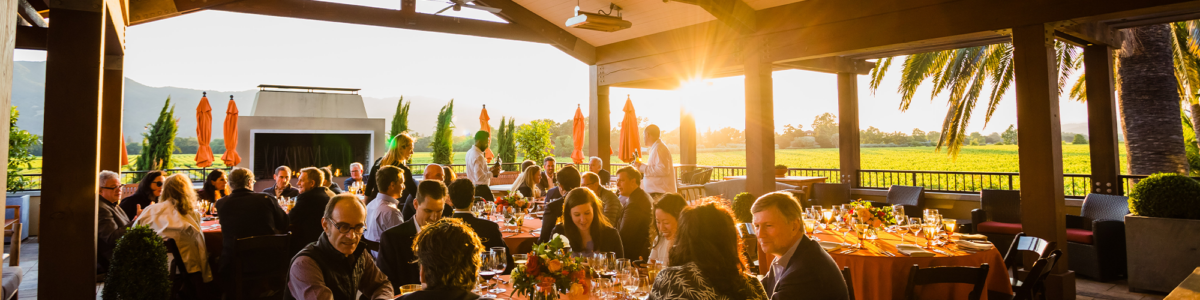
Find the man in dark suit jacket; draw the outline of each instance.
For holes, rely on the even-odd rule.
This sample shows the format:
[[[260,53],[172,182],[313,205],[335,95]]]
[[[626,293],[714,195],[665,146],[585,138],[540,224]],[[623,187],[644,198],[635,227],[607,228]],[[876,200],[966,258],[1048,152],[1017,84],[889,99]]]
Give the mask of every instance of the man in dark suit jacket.
[[[603,167],[603,162],[600,157],[592,156],[590,159],[590,171],[597,174],[599,177],[601,186],[607,186],[611,179],[611,175],[609,171]]]
[[[754,224],[758,232],[758,241],[762,249],[776,257],[762,282],[767,294],[772,300],[813,299],[829,299],[836,300],[849,298],[849,291],[837,265],[818,243],[807,238],[800,215],[801,209],[798,201],[786,192],[775,192],[763,196],[756,200],[751,209],[754,216]]]
[[[321,220],[324,216],[325,207],[331,198],[328,190],[321,185],[323,178],[321,172],[317,168],[309,167],[300,170],[298,182],[301,192],[296,198],[296,204],[289,213],[290,228],[292,232],[291,247],[293,254],[300,251],[303,247],[317,240],[323,231]]]
[[[481,240],[486,250],[496,247],[500,247],[504,248],[507,261],[504,275],[507,274],[514,268],[514,262],[512,258],[513,249],[509,249],[504,240],[498,224],[494,222],[477,218],[470,210],[471,205],[473,204],[475,188],[472,182],[468,179],[460,178],[449,186],[449,196],[454,205],[453,218],[458,218],[471,227]]]
[[[420,284],[420,264],[415,261],[416,257],[412,250],[413,241],[422,228],[441,219],[447,192],[446,186],[441,181],[427,180],[421,182],[418,187],[415,215],[408,221],[384,231],[380,239],[380,250],[377,265],[389,279],[398,294],[400,287],[407,284]]]
[[[642,173],[631,167],[623,167],[617,171],[618,176],[617,183],[620,193],[619,199],[624,207],[618,228],[624,247],[625,258],[632,260],[648,259],[651,245],[650,227],[653,219],[651,196],[640,187]]]
[[[300,190],[290,185],[291,173],[291,169],[287,166],[278,166],[273,177],[275,181],[275,185],[263,190],[262,192],[275,197],[296,197],[300,194]]]
[[[236,167],[228,174],[228,184],[233,190],[229,195],[216,201],[215,206],[220,215],[219,220],[223,235],[223,245],[218,266],[218,272],[225,281],[224,285],[229,286],[233,278],[232,269],[235,253],[235,244],[237,239],[247,237],[285,233],[289,224],[287,215],[280,206],[275,198],[265,193],[257,193],[252,191],[254,174],[250,170],[245,168]],[[257,259],[253,257],[241,257],[252,266]]]
[[[122,197],[121,186],[118,173],[110,171],[102,171],[98,176],[100,187],[99,192],[100,200],[97,218],[97,248],[96,271],[98,281],[104,280],[102,275],[106,273],[110,265],[111,256],[117,241],[127,230],[131,222],[129,218],[117,204]]]
[[[548,242],[552,235],[553,230],[559,219],[564,214],[563,205],[566,197],[561,197],[548,202],[543,217],[541,236],[539,238],[539,243]],[[558,179],[558,189],[564,191],[563,195],[575,188],[579,187],[581,182],[581,175],[574,166],[566,166],[557,172],[556,176]],[[551,199],[548,195],[547,199]]]
[[[415,245],[417,249],[416,257],[423,261],[431,261],[431,263],[421,265],[421,273],[424,278],[423,282],[425,286],[422,290],[401,296],[400,300],[471,300],[480,299],[480,296],[470,292],[476,287],[472,284],[475,273],[480,267],[478,260],[471,259],[479,256],[481,252],[488,251],[470,227],[461,220],[454,218],[438,220],[424,229],[416,238]]]

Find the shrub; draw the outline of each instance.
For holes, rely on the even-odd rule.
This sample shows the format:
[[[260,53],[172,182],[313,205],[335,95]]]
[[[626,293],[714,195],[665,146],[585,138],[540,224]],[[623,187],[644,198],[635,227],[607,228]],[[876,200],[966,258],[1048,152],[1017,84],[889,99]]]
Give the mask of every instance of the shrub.
[[[113,251],[110,269],[106,276],[102,297],[105,300],[128,299],[169,299],[171,284],[167,267],[167,252],[163,239],[147,226],[137,226],[129,229],[118,241]]]
[[[754,196],[749,193],[744,192],[735,196],[732,202],[732,208],[738,222],[743,223],[753,223],[753,215],[751,211],[751,208],[756,199]]]
[[[1158,173],[1150,176],[1138,182],[1130,194],[1129,204],[1131,213],[1141,216],[1167,218],[1177,218],[1200,219],[1200,182],[1186,176],[1169,173]]]

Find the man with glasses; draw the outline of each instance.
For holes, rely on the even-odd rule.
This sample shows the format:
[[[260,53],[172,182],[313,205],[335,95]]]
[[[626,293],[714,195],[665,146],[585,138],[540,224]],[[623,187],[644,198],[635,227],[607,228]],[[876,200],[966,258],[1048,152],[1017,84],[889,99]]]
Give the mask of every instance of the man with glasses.
[[[293,171],[287,166],[279,166],[275,171],[274,177],[275,185],[264,190],[262,192],[278,198],[281,197],[295,197],[300,194],[300,190],[294,187],[290,186],[291,172]]]
[[[98,177],[99,191],[99,206],[97,222],[97,262],[96,266],[97,282],[102,282],[109,267],[113,249],[117,241],[127,230],[131,222],[126,213],[116,205],[122,197],[121,185],[119,179],[119,174],[107,170],[99,173]]]
[[[426,180],[419,183],[414,204],[416,212],[413,217],[408,221],[384,231],[380,240],[380,251],[378,257],[378,266],[386,275],[395,288],[408,284],[420,284],[420,265],[416,262],[412,247],[415,237],[425,227],[443,218],[443,211],[445,207],[447,194],[447,187],[440,181]]]
[[[358,184],[364,187],[367,183],[363,181],[364,175],[364,168],[362,164],[357,162],[353,162],[355,163],[350,164],[350,177],[344,180],[342,187],[348,192],[353,185]]]
[[[288,288],[295,299],[355,299],[358,291],[367,299],[394,299],[393,289],[387,278],[376,266],[371,256],[364,253],[365,245],[361,240],[365,225],[366,213],[365,208],[355,195],[339,195],[330,200],[326,206],[321,223],[323,230],[318,240],[305,246],[292,260],[288,278]]]

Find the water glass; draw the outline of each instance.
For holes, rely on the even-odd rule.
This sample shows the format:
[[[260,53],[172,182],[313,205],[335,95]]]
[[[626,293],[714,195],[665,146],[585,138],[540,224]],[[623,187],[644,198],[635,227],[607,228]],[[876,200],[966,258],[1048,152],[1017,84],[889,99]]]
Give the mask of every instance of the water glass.
[[[527,264],[528,254],[515,254],[513,255],[514,261],[514,263],[518,265],[524,265],[526,262]]]

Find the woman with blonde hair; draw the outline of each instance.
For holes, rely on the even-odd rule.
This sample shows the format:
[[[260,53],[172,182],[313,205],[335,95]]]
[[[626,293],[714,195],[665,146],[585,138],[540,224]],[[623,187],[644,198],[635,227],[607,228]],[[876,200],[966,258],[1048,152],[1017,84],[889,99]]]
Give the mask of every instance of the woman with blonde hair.
[[[188,177],[183,174],[175,174],[166,178],[158,202],[143,209],[142,213],[136,220],[134,225],[147,225],[162,237],[174,239],[186,268],[187,276],[193,280],[200,279],[204,282],[209,282],[213,279],[208,262],[208,257],[205,246],[205,241],[200,227],[201,217],[197,210],[197,196]]]
[[[537,186],[541,179],[540,173],[542,169],[538,166],[534,165],[528,167],[518,175],[509,193],[511,194],[520,192],[525,197],[535,199],[543,197],[543,191]]]
[[[416,192],[416,181],[413,177],[411,169],[406,164],[410,162],[414,148],[414,141],[411,136],[402,133],[397,135],[392,139],[388,152],[382,157],[375,161],[365,179],[366,185],[364,194],[367,203],[375,199],[379,191],[376,180],[374,176],[380,167],[389,165],[399,168],[403,171],[404,182],[409,183],[405,185],[401,197],[396,199],[403,204],[409,198],[415,196]]]

